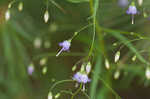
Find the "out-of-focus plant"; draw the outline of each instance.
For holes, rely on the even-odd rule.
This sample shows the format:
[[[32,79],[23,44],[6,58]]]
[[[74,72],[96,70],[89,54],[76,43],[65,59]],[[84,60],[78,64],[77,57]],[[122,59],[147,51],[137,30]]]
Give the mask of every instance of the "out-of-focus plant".
[[[0,0],[0,35],[1,41],[0,45],[1,49],[0,61],[0,99],[10,99],[8,98],[17,99],[41,99],[45,98],[52,99],[102,99],[122,99],[127,98],[121,90],[130,90],[132,87],[132,83],[138,86],[138,84],[146,86],[149,86],[150,72],[149,53],[149,42],[150,38],[148,33],[149,29],[148,25],[149,19],[149,0],[60,0]],[[132,21],[130,23],[130,18],[127,14],[131,15]]]

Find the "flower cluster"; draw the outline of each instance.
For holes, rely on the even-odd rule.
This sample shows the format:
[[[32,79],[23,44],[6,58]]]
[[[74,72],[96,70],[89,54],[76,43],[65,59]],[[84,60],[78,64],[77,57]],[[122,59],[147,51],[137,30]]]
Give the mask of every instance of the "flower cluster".
[[[85,68],[85,64],[83,64],[79,72],[75,73],[73,77],[73,80],[78,81],[76,82],[81,83],[85,84],[91,81],[91,79],[89,79],[88,74],[89,74],[91,70],[91,66],[90,62],[88,63],[87,64]],[[85,71],[85,69],[86,69],[86,70]]]

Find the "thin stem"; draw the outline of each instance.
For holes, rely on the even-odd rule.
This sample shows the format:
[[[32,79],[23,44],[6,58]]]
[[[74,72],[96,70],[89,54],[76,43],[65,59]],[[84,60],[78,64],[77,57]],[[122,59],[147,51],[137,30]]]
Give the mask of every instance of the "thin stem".
[[[74,34],[71,39],[68,40],[72,40],[77,34],[78,36],[78,32],[79,33],[92,25],[94,24],[89,24],[85,26],[81,28],[81,29],[76,32],[74,32]]]
[[[75,99],[73,98],[79,93],[82,88],[82,84],[81,82],[80,86],[75,93],[74,92],[71,98],[71,99]]]
[[[48,0],[53,4],[64,13],[66,13],[66,11],[57,3],[53,0]]]
[[[108,85],[100,76],[99,78],[106,87],[116,96],[116,99],[121,99],[121,97]]]
[[[93,36],[91,45],[87,59],[89,59],[89,58],[92,54],[94,46],[95,37],[96,31],[96,10],[94,14],[93,1],[94,0],[90,0],[90,3],[91,13],[93,17]]]
[[[60,93],[64,93],[68,94],[73,95],[73,93],[69,91],[65,90],[61,90]]]
[[[137,38],[139,39],[134,39],[127,42],[126,43],[126,44],[137,41],[142,40],[150,40],[150,38]],[[124,46],[125,48],[125,43],[124,45],[120,46],[119,50],[121,50]]]
[[[89,99],[90,99],[90,97],[86,92],[82,91],[85,96]]]
[[[59,84],[67,82],[73,82],[75,81],[70,79],[68,80],[62,80],[55,83],[51,86],[50,91],[51,91]]]

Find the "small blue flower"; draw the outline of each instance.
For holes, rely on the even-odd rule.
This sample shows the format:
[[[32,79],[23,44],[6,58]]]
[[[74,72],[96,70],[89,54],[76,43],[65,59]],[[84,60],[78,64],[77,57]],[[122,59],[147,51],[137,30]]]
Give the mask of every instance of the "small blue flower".
[[[127,0],[118,0],[118,5],[121,7],[126,7],[129,3],[129,1]]]
[[[137,8],[136,7],[133,1],[132,4],[131,4],[126,12],[128,14],[132,15],[132,24],[134,24],[134,15],[138,14]]]
[[[136,6],[132,5],[131,4],[126,12],[128,14],[134,15],[137,14],[138,11],[137,10]]]
[[[60,43],[59,44],[60,48],[61,47],[63,48],[58,52],[56,56],[60,56],[58,55],[63,51],[69,51],[69,49],[71,45],[71,41],[67,40],[64,41]]]
[[[84,83],[85,84],[91,81],[88,77],[87,74],[78,72],[75,74],[74,73],[73,80],[75,80],[79,83]]]
[[[32,74],[34,71],[34,66],[31,64],[32,65],[28,66],[28,70],[27,70],[29,75],[33,75]]]

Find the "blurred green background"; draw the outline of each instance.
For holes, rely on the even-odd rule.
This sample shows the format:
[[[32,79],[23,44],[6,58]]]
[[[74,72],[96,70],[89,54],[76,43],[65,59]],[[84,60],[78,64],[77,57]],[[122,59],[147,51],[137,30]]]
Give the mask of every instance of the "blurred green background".
[[[46,99],[50,88],[55,81],[59,81],[65,79],[71,79],[73,74],[72,69],[73,65],[82,58],[88,55],[88,53],[92,39],[93,31],[91,27],[82,31],[73,39],[71,47],[70,52],[64,52],[58,57],[55,56],[60,49],[58,43],[63,41],[71,37],[75,32],[79,30],[86,25],[91,21],[91,15],[90,11],[89,2],[75,3],[70,2],[66,0],[53,0],[63,8],[63,10],[58,8],[57,6],[50,2],[49,1],[48,8],[50,17],[48,23],[45,23],[43,17],[46,10],[46,0],[18,0],[14,3],[10,9],[11,20],[5,21],[5,13],[11,0],[0,0],[0,99]],[[98,80],[96,89],[95,94],[96,99],[115,99],[115,95],[116,93],[124,99],[150,99],[150,86],[150,81],[146,79],[145,72],[148,65],[141,62],[142,60],[149,62],[150,58],[150,45],[149,40],[150,22],[149,18],[150,6],[150,0],[144,0],[143,5],[138,7],[137,0],[134,0],[140,13],[135,16],[135,24],[131,25],[131,16],[126,14],[126,11],[128,7],[122,8],[118,5],[118,0],[99,0],[99,7],[97,11],[97,23],[99,24],[99,28],[96,28],[96,38],[95,40],[93,57],[91,58],[92,66],[93,64],[92,71],[98,69],[101,80]],[[74,83],[68,83],[57,86],[54,91],[54,94],[64,89],[69,89],[72,91],[76,90]],[[121,50],[121,57],[119,63],[114,63],[114,54],[121,48],[119,47],[125,44],[125,46]],[[27,70],[28,66],[33,62],[35,70],[32,75],[28,75]],[[107,57],[111,65],[110,70],[106,70],[104,62]],[[41,44],[40,48],[35,48],[34,43],[37,38],[40,39]],[[89,93],[94,83],[94,81],[86,85],[87,93]],[[44,66],[40,66],[40,60],[44,58],[48,59]],[[18,6],[19,2],[23,2],[23,11],[18,11]],[[120,76],[115,81],[114,75],[117,70],[119,70]],[[86,97],[80,93],[75,99],[86,99]],[[70,95],[62,95],[59,99],[70,99]],[[140,58],[135,61],[132,61],[132,58],[135,54]],[[46,74],[41,73],[44,67],[48,68]],[[135,41],[130,43],[129,41],[140,38],[140,40]],[[117,42],[117,47],[112,45]],[[90,78],[94,79],[95,76],[91,76]],[[96,66],[100,66],[95,69],[93,68]],[[148,15],[144,17],[143,14]],[[148,39],[141,39],[146,37]],[[140,52],[144,50],[144,52]]]

